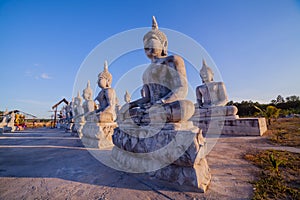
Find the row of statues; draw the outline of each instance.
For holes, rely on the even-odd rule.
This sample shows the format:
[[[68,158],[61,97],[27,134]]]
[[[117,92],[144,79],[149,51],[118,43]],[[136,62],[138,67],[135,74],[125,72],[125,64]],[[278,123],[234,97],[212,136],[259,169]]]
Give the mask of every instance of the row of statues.
[[[213,72],[204,60],[200,73],[203,84],[196,88],[197,104],[186,99],[188,88],[188,83],[184,61],[179,55],[168,55],[168,41],[166,36],[158,27],[155,17],[152,18],[152,30],[145,34],[143,41],[145,54],[152,61],[142,75],[143,84],[140,98],[132,102],[127,90],[124,99],[126,103],[119,111],[117,104],[117,99],[115,90],[111,88],[112,76],[108,69],[108,63],[104,62],[104,69],[98,76],[98,85],[101,89],[95,100],[98,104],[94,103],[92,90],[89,81],[82,95],[84,99],[83,104],[80,93],[74,98],[73,107],[75,128],[85,145],[99,148],[112,146],[112,159],[121,168],[126,166],[126,171],[143,172],[153,171],[152,177],[195,187],[205,192],[211,178],[204,151],[206,142],[202,134],[202,129],[195,125],[191,119],[205,119],[210,117],[229,116],[235,116],[237,112],[236,106],[225,106],[228,101],[224,82],[213,82]],[[160,147],[166,147],[165,150],[160,151]],[[158,128],[153,135],[153,129]],[[141,158],[138,154],[144,154]]]
[[[237,114],[237,108],[234,106],[226,106],[228,99],[224,83],[222,82],[214,82],[213,79],[214,74],[211,68],[207,66],[204,59],[200,72],[200,76],[204,83],[196,88],[197,103],[195,105],[191,102],[184,99],[187,94],[187,84],[185,68],[182,58],[175,56],[164,57],[160,57],[160,63],[156,61],[151,63],[142,76],[144,85],[141,92],[143,96],[139,99],[131,102],[130,95],[127,90],[123,98],[129,106],[127,111],[131,117],[136,117],[144,114],[154,105],[162,105],[163,108],[167,115],[167,122],[172,122],[185,121],[191,118],[195,110],[201,110],[201,117],[207,117],[211,116],[211,110],[219,110],[218,115],[229,116]],[[83,91],[83,95],[84,103],[79,92],[71,104],[72,112],[75,118],[81,117],[84,121],[84,114],[90,113],[86,117],[96,113],[99,122],[114,122],[117,118],[117,112],[116,107],[118,102],[115,90],[111,88],[112,76],[108,69],[107,63],[105,60],[104,69],[98,76],[98,86],[102,89],[94,100],[98,101],[98,106],[93,99],[93,92],[88,81],[87,86]],[[172,78],[166,79],[170,73]],[[122,118],[125,113],[123,113],[118,116]],[[70,110],[67,106],[65,110]]]
[[[6,110],[3,114],[2,121],[0,123],[0,134],[4,132],[13,132],[17,129],[16,128],[14,124],[15,120],[15,115],[14,111],[9,112]]]

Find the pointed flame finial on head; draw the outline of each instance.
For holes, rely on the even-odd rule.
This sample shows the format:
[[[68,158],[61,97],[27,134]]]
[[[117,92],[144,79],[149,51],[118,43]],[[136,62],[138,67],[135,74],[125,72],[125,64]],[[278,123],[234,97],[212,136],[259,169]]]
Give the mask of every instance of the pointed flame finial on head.
[[[158,26],[155,16],[152,16],[152,28],[153,30],[157,30],[158,28]]]
[[[81,98],[80,93],[78,90],[77,97],[77,98]]]
[[[87,84],[87,88],[90,88],[90,80],[88,80]]]
[[[206,62],[207,61],[203,58],[202,62],[203,66],[207,66]]]
[[[214,81],[213,80],[214,74],[212,70],[208,65],[207,67],[207,64],[204,58],[202,61],[202,68],[200,70],[200,75],[202,79],[203,83],[210,82]]]
[[[104,71],[108,72],[106,71],[108,71],[108,64],[107,60],[105,60],[104,65]]]
[[[124,96],[124,99],[126,103],[129,103],[131,101],[131,97],[127,90],[126,91],[126,92]]]

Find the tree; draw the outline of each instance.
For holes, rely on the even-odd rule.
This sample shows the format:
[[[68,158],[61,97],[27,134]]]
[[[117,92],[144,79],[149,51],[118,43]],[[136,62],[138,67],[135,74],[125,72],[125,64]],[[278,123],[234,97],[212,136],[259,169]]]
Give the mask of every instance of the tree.
[[[300,101],[300,97],[295,95],[293,95],[289,97],[286,97],[286,101],[289,102],[291,102]]]
[[[271,119],[277,119],[279,115],[280,111],[280,109],[279,109],[274,106],[268,105],[270,106],[267,106],[266,110],[260,108],[256,106],[253,106],[258,110],[259,110],[261,115],[265,117],[267,119],[268,125],[271,125]]]
[[[271,104],[276,104],[276,100],[274,98],[272,101],[271,99]]]
[[[278,95],[276,99],[276,103],[278,104],[279,103],[284,103],[284,98],[280,95]]]

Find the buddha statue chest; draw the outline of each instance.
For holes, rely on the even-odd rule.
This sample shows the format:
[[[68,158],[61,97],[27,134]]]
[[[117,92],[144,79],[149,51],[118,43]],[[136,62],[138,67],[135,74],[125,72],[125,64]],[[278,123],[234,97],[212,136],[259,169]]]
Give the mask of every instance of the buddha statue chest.
[[[105,90],[102,90],[98,95],[97,99],[99,102],[99,108],[102,109],[106,108],[108,105],[108,103],[106,95]]]
[[[143,75],[143,83],[148,86],[149,91],[151,99],[151,103],[153,103],[159,100],[168,94],[173,90],[178,87],[178,80],[177,82],[179,76],[178,72],[170,65],[152,63],[149,66],[145,71]]]

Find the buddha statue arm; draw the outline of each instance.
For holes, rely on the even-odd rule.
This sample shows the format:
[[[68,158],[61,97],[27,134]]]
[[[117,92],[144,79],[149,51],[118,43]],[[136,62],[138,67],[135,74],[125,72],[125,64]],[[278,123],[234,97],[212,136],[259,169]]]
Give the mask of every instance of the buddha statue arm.
[[[107,106],[101,110],[103,111],[101,112],[109,112],[111,113],[115,111],[115,102],[116,96],[115,92],[111,87],[109,90],[108,88],[105,92],[105,95],[107,103]]]
[[[141,91],[142,95],[142,98],[139,99],[135,101],[129,103],[129,108],[138,107],[141,105],[145,104],[150,102],[150,92],[148,86],[145,84],[142,89]]]
[[[196,89],[196,95],[198,106],[201,107],[203,106],[202,95],[200,88],[200,87],[199,85]]]
[[[184,99],[187,95],[188,90],[187,85],[186,75],[186,71],[183,59],[181,57],[174,55],[176,56],[171,56],[171,61],[174,65],[174,68],[177,72],[176,77],[173,77],[175,82],[174,85],[175,87],[170,90],[173,90],[161,99],[163,103],[170,103],[175,101]],[[168,61],[169,63],[171,62],[169,61]]]
[[[227,94],[226,91],[225,84],[223,82],[219,82],[218,87],[218,97],[219,101],[218,101],[216,106],[225,106],[227,104],[228,100]]]

